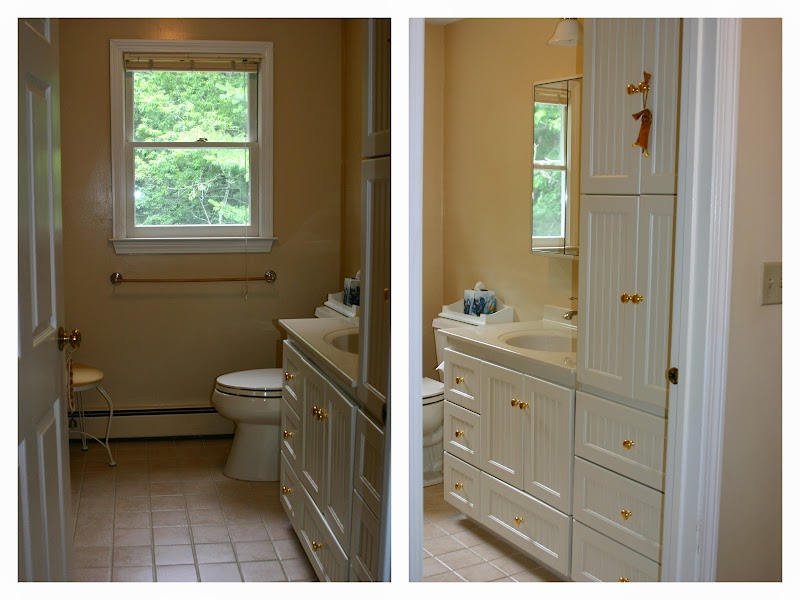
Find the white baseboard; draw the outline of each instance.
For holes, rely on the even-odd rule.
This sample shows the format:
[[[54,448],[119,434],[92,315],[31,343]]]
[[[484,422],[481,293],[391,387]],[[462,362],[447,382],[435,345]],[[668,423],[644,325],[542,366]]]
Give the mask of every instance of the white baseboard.
[[[217,435],[234,434],[234,423],[215,412],[208,412],[184,414],[167,413],[163,414],[155,414],[149,413],[139,415],[128,412],[119,415],[115,414],[112,419],[110,435],[110,439]],[[104,441],[106,433],[107,416],[95,416],[88,413],[85,416],[86,432]],[[72,433],[69,439],[79,439],[78,433]]]

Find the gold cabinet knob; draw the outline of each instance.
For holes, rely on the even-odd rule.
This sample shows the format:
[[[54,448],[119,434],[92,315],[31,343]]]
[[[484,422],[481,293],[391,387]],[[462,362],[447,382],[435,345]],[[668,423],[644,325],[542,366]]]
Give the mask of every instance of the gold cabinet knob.
[[[318,543],[314,541],[312,541],[311,546],[312,546],[312,550],[315,552],[322,548],[323,546],[323,544],[322,543]]]
[[[288,439],[294,436],[294,432],[286,430],[284,430],[283,433],[283,437],[284,439]]]
[[[623,509],[620,513],[622,517],[623,520],[628,520],[631,515],[632,515],[632,511],[627,510]]]
[[[514,407],[518,406],[520,403],[520,401],[519,400],[514,398],[514,399],[511,400],[511,406]]]
[[[643,296],[642,296],[638,294],[634,294],[630,299],[634,304],[638,304],[644,300]]]
[[[454,484],[454,488],[457,490],[459,490],[463,489],[464,485],[462,483],[458,483],[458,482]]]
[[[524,521],[524,518],[522,517],[514,517],[514,520],[517,526],[521,525]]]
[[[622,303],[626,303],[630,301],[631,299],[631,295],[630,297],[627,293],[623,293],[620,298],[620,299]]]
[[[316,416],[319,421],[323,421],[327,419],[328,419],[328,412],[325,411],[321,409],[320,408]]]
[[[524,410],[528,408],[529,407],[529,403],[524,401],[519,403],[519,408],[522,410]]]
[[[294,379],[295,377],[295,375],[291,373],[285,371],[284,376],[285,381],[290,381]]]
[[[629,439],[625,439],[622,443],[624,449],[629,450],[634,447],[635,443],[634,441]]]
[[[460,430],[456,430],[455,433],[455,437],[458,438],[463,436],[465,432]]]
[[[458,385],[463,383],[464,382],[464,378],[460,376],[456,376],[455,379],[456,384]]]
[[[629,582],[630,580],[628,578],[624,577],[619,577],[618,581],[621,582]]]
[[[314,406],[311,411],[314,416],[317,417],[318,417],[321,409],[317,408],[319,407]]]
[[[285,495],[291,494],[293,492],[293,488],[285,486],[282,486],[281,491],[282,494]]]

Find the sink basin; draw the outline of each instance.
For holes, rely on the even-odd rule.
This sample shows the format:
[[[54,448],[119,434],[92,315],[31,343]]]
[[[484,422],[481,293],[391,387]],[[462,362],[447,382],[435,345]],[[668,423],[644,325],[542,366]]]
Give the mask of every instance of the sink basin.
[[[535,330],[533,331],[511,332],[500,336],[499,341],[513,347],[530,350],[561,353],[568,352],[576,352],[577,348],[577,338],[572,335],[561,335],[552,331]]]
[[[324,341],[341,351],[354,354],[358,354],[359,344],[359,335],[358,331],[349,330],[332,332],[324,337]]]

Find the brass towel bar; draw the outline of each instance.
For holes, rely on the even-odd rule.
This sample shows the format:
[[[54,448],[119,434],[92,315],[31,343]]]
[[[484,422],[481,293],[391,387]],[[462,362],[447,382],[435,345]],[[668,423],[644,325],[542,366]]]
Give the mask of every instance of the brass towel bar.
[[[259,277],[212,278],[124,278],[120,272],[111,273],[110,280],[113,285],[123,283],[163,283],[167,282],[171,283],[178,282],[223,282],[246,281],[259,281],[274,282],[278,276],[273,270],[267,270],[263,276]]]

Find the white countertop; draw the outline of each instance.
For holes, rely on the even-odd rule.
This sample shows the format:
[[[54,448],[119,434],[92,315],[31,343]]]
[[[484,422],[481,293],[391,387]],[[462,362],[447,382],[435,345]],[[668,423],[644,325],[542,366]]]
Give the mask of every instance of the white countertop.
[[[325,340],[338,333],[345,334],[358,332],[359,319],[355,317],[282,319],[277,322],[286,332],[291,340],[299,346],[305,354],[321,368],[329,373],[342,387],[353,388],[357,387],[358,373],[358,354],[341,350]]]
[[[448,347],[503,366],[568,387],[574,388],[576,381],[576,352],[534,350],[513,346],[504,340],[515,334],[522,335],[526,332],[547,332],[559,337],[574,337],[578,334],[576,329],[552,321],[543,320],[539,321],[515,322],[491,325],[459,327],[444,330]]]

